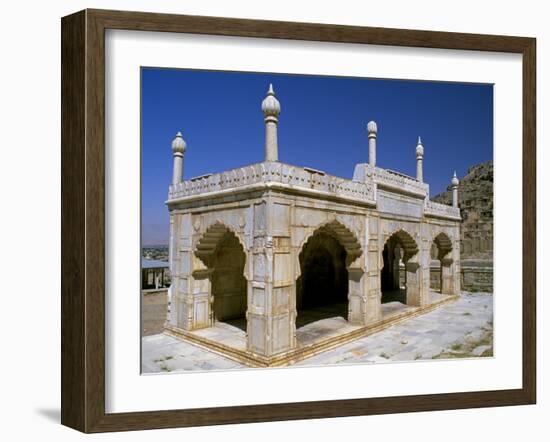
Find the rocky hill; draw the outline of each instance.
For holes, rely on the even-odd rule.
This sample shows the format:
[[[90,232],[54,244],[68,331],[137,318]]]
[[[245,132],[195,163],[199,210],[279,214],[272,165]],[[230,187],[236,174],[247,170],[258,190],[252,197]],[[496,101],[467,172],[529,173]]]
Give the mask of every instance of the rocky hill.
[[[459,201],[462,216],[461,231],[461,258],[466,259],[492,260],[493,256],[493,161],[488,161],[469,168],[467,175],[461,179],[458,191]],[[446,191],[432,198],[434,201],[446,204],[452,204],[452,196],[450,186]]]

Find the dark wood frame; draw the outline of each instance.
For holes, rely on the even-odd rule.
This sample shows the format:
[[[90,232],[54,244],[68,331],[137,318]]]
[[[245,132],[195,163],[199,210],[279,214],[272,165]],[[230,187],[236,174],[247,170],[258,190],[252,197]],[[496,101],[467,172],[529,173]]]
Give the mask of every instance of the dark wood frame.
[[[61,420],[63,424],[85,432],[98,432],[331,417],[528,404],[536,402],[536,53],[536,42],[533,38],[316,24],[100,10],[85,10],[62,18],[62,339],[62,397]],[[523,57],[523,359],[523,386],[519,389],[293,403],[105,414],[104,248],[105,244],[105,142],[105,78],[105,29],[119,29],[336,42],[518,53]]]

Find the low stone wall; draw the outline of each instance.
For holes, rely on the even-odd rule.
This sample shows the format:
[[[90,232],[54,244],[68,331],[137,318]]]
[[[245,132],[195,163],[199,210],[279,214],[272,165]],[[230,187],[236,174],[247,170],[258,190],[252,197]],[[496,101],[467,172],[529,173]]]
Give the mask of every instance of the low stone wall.
[[[466,291],[475,292],[493,292],[493,261],[480,259],[461,260],[461,289]],[[440,266],[437,261],[433,261],[430,270],[430,287],[436,290],[440,290]],[[401,264],[400,271],[400,282],[403,287],[405,283],[405,273],[404,268]]]
[[[493,260],[472,259],[461,261],[461,285],[464,290],[473,291],[493,292]]]

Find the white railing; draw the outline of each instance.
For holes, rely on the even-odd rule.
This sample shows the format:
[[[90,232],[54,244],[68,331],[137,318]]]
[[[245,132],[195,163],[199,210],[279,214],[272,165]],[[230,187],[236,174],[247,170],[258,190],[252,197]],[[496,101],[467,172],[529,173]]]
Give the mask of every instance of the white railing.
[[[428,200],[426,200],[425,205],[425,215],[437,216],[444,217],[448,217],[460,219],[460,209],[454,207]]]
[[[406,175],[386,169],[377,168],[374,169],[373,177],[375,182],[381,185],[386,186],[399,191],[403,191],[420,195],[427,195],[429,189],[428,185]]]
[[[237,188],[262,183],[280,183],[294,188],[314,190],[364,201],[374,202],[374,193],[373,184],[369,182],[364,183],[325,174],[324,172],[313,169],[293,166],[278,162],[263,162],[215,174],[209,174],[198,177],[170,186],[168,199],[171,200],[191,196]]]

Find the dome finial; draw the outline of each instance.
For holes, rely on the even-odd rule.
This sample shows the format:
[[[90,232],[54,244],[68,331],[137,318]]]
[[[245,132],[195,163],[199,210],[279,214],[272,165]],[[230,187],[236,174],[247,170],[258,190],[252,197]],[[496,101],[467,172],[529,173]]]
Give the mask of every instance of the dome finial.
[[[269,117],[273,117],[277,118],[281,110],[281,107],[279,102],[275,96],[273,85],[270,83],[267,95],[263,101],[261,107],[265,118]]]
[[[374,121],[372,120],[368,122],[367,127],[367,131],[370,137],[371,136],[376,136],[377,132],[377,123]]]
[[[183,154],[185,152],[186,148],[186,143],[183,138],[182,134],[179,130],[172,142],[172,149],[174,153],[179,153]]]
[[[452,185],[454,186],[458,186],[459,182],[458,178],[457,177],[456,171],[455,169],[453,176],[451,180]]]
[[[419,135],[418,138],[416,149],[416,155],[417,159],[420,158],[422,158],[424,154],[424,149],[421,138]]]

